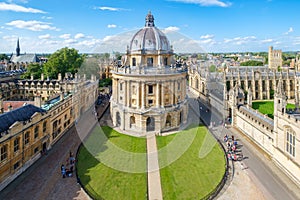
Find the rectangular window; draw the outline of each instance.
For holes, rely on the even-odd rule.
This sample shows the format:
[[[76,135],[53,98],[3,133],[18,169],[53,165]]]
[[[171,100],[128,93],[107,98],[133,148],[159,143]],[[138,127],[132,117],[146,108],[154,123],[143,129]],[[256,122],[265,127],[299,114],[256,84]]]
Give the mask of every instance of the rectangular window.
[[[44,121],[43,124],[43,132],[46,132],[47,128],[47,121]]]
[[[19,149],[19,138],[16,138],[14,141],[14,152],[17,152]]]
[[[30,138],[30,132],[26,132],[24,136],[24,143],[26,146],[29,142]]]
[[[153,85],[148,85],[148,94],[153,94]]]
[[[286,150],[291,156],[295,157],[295,134],[292,134],[288,129],[286,136]]]
[[[14,170],[16,170],[19,166],[19,162],[18,162],[14,164]]]
[[[180,86],[180,82],[176,83],[178,84],[178,91],[180,91],[181,87]]]
[[[36,126],[34,132],[34,139],[38,138],[39,134],[39,126]]]
[[[1,160],[0,161],[2,161],[6,159],[7,159],[7,145],[3,145],[1,148]]]
[[[151,99],[149,100],[148,101],[149,106],[153,105],[153,100]]]

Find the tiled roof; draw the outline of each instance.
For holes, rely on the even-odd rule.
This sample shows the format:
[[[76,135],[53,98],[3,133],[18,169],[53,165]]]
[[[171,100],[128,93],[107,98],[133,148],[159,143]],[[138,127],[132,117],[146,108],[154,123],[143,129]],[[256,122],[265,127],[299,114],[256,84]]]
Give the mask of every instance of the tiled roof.
[[[30,104],[28,105],[26,105],[11,111],[0,115],[0,133],[1,133],[8,130],[11,125],[18,121],[20,122],[29,120],[33,114],[37,112],[42,113],[46,112],[45,110]]]
[[[35,55],[37,54],[21,54],[23,55],[15,56],[17,55],[12,55],[11,59],[10,60],[11,62],[18,63],[16,62],[22,63],[20,62],[27,63],[32,63],[39,62],[39,60],[37,56]]]
[[[3,106],[4,111],[7,111],[10,105],[11,106],[12,106],[13,109],[16,109],[23,106],[25,104],[32,104],[33,106],[34,102],[35,101],[3,101],[2,108]]]

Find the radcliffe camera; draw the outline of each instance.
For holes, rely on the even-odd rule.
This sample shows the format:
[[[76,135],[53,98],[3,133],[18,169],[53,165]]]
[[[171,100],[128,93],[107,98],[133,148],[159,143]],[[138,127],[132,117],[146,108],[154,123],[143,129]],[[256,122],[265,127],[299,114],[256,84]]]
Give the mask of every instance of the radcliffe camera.
[[[126,1],[57,1],[9,0],[0,3],[0,199],[11,200],[77,199],[114,200],[179,200],[192,199],[241,200],[245,199],[274,200],[300,200],[300,29],[297,15],[300,2],[272,0],[250,1],[226,0],[165,0],[147,1],[138,0]]]

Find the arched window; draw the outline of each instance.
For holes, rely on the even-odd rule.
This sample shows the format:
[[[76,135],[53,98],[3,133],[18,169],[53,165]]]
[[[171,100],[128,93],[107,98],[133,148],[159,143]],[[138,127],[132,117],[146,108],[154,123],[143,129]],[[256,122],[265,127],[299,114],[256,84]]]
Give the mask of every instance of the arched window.
[[[171,117],[168,113],[166,120],[166,127],[170,127],[171,125]]]
[[[136,117],[132,116],[130,118],[130,128],[135,127],[135,118]]]
[[[291,129],[293,128],[287,127],[285,128],[286,138],[286,152],[290,155],[294,157],[295,157],[295,132]]]
[[[196,89],[199,89],[199,82],[198,78],[196,78],[195,85]]]
[[[136,66],[136,58],[132,58],[132,66]]]

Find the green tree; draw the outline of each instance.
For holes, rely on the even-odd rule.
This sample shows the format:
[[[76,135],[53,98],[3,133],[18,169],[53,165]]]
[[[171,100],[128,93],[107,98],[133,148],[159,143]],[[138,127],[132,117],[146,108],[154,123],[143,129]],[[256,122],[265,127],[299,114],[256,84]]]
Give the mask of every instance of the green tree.
[[[31,77],[32,74],[34,79],[38,79],[40,78],[43,71],[43,69],[42,65],[35,63],[31,63],[33,64],[29,64],[27,67],[27,71],[22,75],[21,74],[21,78],[28,79]]]
[[[212,72],[216,72],[216,66],[215,65],[211,65],[209,68],[209,71]]]
[[[0,60],[6,60],[4,59],[8,60],[9,59],[7,55],[5,54],[0,54]]]
[[[241,66],[263,66],[263,62],[260,61],[251,60],[244,62],[240,63]]]
[[[76,73],[83,62],[85,57],[85,55],[80,55],[77,50],[73,48],[69,48],[65,47],[57,51],[51,55],[47,63],[44,64],[44,66],[43,70],[46,76],[48,76],[51,78],[55,78],[57,77],[60,72],[64,78],[65,72]]]

